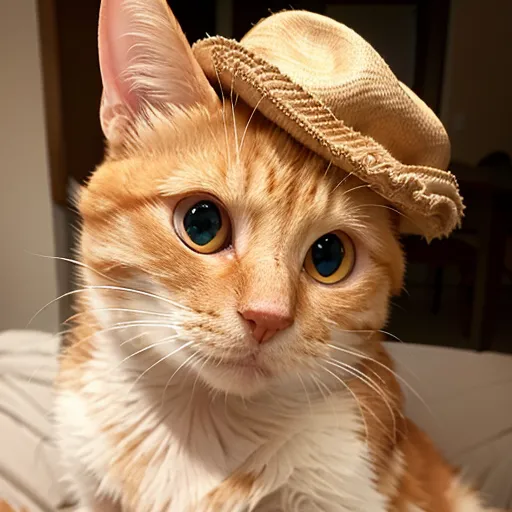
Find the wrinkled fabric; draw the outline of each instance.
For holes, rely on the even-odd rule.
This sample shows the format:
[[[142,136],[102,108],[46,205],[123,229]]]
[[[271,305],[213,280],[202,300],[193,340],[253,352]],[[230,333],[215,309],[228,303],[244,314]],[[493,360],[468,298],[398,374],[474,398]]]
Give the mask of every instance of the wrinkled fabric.
[[[387,347],[397,362],[397,371],[406,384],[402,383],[406,399],[406,414],[429,434],[451,463],[460,467],[466,479],[479,487],[492,505],[506,509],[512,508],[512,488],[510,484],[512,469],[512,410],[510,406],[512,393],[512,356],[490,353],[479,353],[447,348],[391,343]],[[57,454],[53,446],[51,416],[53,383],[56,374],[59,339],[50,334],[28,331],[8,331],[0,334],[0,502],[3,498],[15,507],[26,507],[29,512],[48,512],[68,510],[64,504],[72,502],[67,495],[64,475],[60,474]]]

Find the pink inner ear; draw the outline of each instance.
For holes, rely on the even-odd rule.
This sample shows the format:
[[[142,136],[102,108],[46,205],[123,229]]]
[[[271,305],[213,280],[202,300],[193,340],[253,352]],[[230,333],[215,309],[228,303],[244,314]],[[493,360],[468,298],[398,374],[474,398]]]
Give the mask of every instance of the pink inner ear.
[[[126,71],[129,65],[129,55],[133,48],[136,41],[133,35],[133,27],[130,27],[129,18],[126,11],[126,6],[124,0],[103,0],[101,5],[99,21],[99,38],[98,42],[100,67],[104,89],[104,107],[112,107],[117,104],[123,104],[136,112],[138,105],[137,98],[126,79]]]
[[[102,0],[99,24],[99,58],[104,90],[100,116],[103,129],[108,139],[117,136],[128,119],[139,112],[143,106],[150,105],[158,107],[164,104],[187,108],[198,103],[208,107],[218,104],[218,99],[196,60],[184,35],[164,0]]]

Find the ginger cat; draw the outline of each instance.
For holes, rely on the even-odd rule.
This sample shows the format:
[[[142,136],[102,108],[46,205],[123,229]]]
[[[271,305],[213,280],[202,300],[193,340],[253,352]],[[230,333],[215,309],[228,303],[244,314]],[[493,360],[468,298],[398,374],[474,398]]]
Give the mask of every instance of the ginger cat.
[[[475,512],[485,510],[476,493],[463,485],[420,430],[403,417],[400,389],[379,333],[387,321],[390,296],[401,290],[405,262],[397,234],[398,213],[363,183],[310,152],[264,118],[206,80],[178,24],[163,0],[103,0],[100,18],[99,45],[104,91],[100,118],[108,143],[108,155],[81,194],[78,206],[83,219],[80,247],[82,287],[73,331],[61,360],[56,409],[58,436],[64,464],[73,480],[82,510],[148,512]]]

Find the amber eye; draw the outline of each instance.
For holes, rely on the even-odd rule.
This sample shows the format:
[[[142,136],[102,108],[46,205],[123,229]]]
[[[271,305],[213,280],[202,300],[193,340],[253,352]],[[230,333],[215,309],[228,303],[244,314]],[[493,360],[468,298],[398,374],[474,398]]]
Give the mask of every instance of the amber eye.
[[[174,213],[174,223],[176,231],[185,244],[195,251],[204,254],[209,254],[217,252],[223,249],[229,244],[230,228],[229,218],[225,211],[219,203],[210,197],[200,198],[187,198],[178,203]]]
[[[333,284],[338,282],[347,277],[353,269],[355,258],[355,252],[354,245],[350,238],[343,232],[338,231],[326,234],[316,240],[308,251],[304,264],[305,269],[311,277],[320,282],[326,284]]]

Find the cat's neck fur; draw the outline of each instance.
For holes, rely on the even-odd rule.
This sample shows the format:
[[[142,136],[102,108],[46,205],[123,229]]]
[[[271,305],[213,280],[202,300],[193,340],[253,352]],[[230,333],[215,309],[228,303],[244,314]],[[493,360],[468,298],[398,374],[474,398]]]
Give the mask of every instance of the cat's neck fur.
[[[181,374],[176,363],[157,364],[140,379],[140,374],[156,362],[155,356],[144,353],[131,357],[137,350],[128,344],[121,346],[116,338],[97,331],[86,344],[74,343],[67,355],[68,362],[74,355],[81,360],[80,371],[62,372],[68,388],[73,380],[82,390],[79,397],[72,391],[67,397],[74,406],[60,408],[75,415],[79,409],[86,418],[90,429],[84,436],[96,440],[88,445],[88,464],[99,475],[104,475],[101,485],[136,510],[164,510],[172,502],[172,510],[185,510],[220,485],[225,478],[244,466],[253,454],[261,452],[265,464],[278,464],[283,478],[300,464],[322,465],[325,452],[300,453],[286,448],[292,439],[304,439],[320,425],[327,436],[335,429],[337,440],[344,439],[344,452],[337,454],[339,470],[348,465],[360,466],[365,479],[372,480],[373,469],[367,462],[367,447],[361,434],[360,411],[352,395],[343,388],[333,392],[306,379],[277,383],[266,392],[254,397],[215,394],[198,379],[196,373],[185,369]],[[366,488],[368,481],[349,479],[340,488],[335,510],[353,510],[348,494],[359,492],[371,501],[373,494]],[[146,502],[147,496],[158,497],[157,503]],[[88,326],[77,326],[78,330],[87,330]],[[340,482],[340,474],[332,476]],[[375,504],[380,500],[375,493]]]

